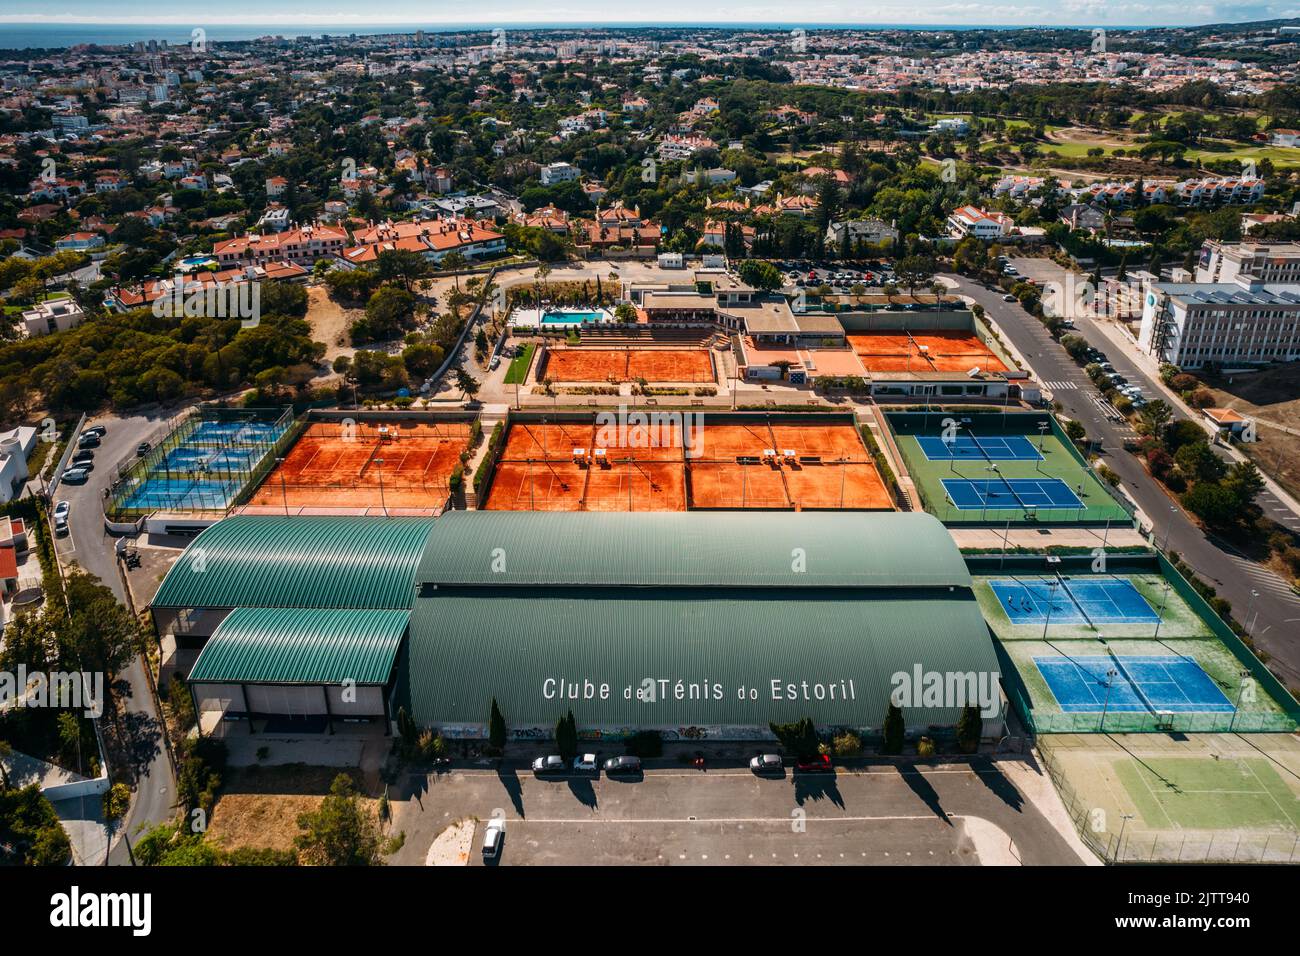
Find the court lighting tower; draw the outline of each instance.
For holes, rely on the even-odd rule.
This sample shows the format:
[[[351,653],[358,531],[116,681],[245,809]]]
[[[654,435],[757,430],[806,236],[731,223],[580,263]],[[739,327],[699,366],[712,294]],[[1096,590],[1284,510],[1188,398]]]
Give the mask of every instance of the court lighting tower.
[[[1104,732],[1104,726],[1111,692],[1117,672],[1113,667],[1106,672],[1106,694],[1100,721],[1099,732]]]

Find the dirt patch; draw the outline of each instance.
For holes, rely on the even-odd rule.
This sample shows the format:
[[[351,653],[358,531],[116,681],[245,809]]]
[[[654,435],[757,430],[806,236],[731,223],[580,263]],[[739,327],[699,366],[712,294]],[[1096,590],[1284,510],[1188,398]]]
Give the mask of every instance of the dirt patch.
[[[365,785],[359,773],[336,768],[287,765],[274,767],[228,768],[209,824],[208,839],[226,849],[251,848],[292,849],[294,839],[300,832],[297,822],[299,814],[317,810],[336,776],[342,772],[349,773],[359,790]],[[362,797],[362,805],[378,820],[378,798]]]
[[[470,818],[456,822],[440,832],[432,843],[426,857],[425,866],[463,866],[468,864],[475,830],[475,821]]]
[[[1288,363],[1255,373],[1232,376],[1232,380],[1206,377],[1206,383],[1214,397],[1215,406],[1229,408],[1257,421],[1256,443],[1240,446],[1261,468],[1294,496],[1300,496],[1300,435],[1295,433],[1300,431],[1300,363]]]
[[[350,343],[349,329],[354,322],[364,316],[364,310],[344,307],[330,297],[325,286],[308,287],[308,307],[306,319],[311,327],[314,339],[327,345],[324,360],[330,362],[339,355],[353,355],[356,350]]]

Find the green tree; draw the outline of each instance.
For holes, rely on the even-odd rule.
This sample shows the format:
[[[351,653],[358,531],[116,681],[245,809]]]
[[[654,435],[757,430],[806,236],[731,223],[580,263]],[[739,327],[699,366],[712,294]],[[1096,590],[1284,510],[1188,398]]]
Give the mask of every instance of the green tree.
[[[1159,440],[1165,428],[1173,417],[1173,410],[1167,402],[1161,399],[1154,399],[1147,404],[1139,411],[1139,418],[1145,427],[1146,433]]]
[[[781,724],[769,722],[769,728],[784,748],[801,761],[814,757],[818,754],[820,741],[811,718],[805,717],[797,721]]]
[[[297,823],[302,832],[293,840],[304,862],[310,865],[339,866],[380,866],[380,835],[376,824],[362,806],[351,779],[347,774],[340,773],[333,781],[330,791],[317,810],[300,814]]]
[[[1204,440],[1180,447],[1174,456],[1175,462],[1184,476],[1191,480],[1216,482],[1223,478],[1227,470],[1227,465],[1209,446]]]
[[[781,288],[784,280],[780,272],[772,263],[756,259],[745,259],[737,269],[741,281],[757,289],[765,291],[771,291]]]
[[[507,737],[507,727],[505,719],[499,708],[496,698],[492,697],[491,703],[489,725],[489,745],[497,752],[503,751],[506,745]]]
[[[557,723],[555,730],[556,745],[561,755],[566,761],[570,761],[577,755],[578,747],[578,741],[576,723],[573,713],[570,709]]]
[[[1219,528],[1227,528],[1237,523],[1243,513],[1242,503],[1231,490],[1216,482],[1210,481],[1199,481],[1187,492],[1183,494],[1181,499],[1184,506],[1208,525]]]
[[[966,753],[974,753],[978,746],[982,733],[982,718],[979,706],[972,704],[967,704],[963,709],[955,729],[957,741],[962,751]]]
[[[883,733],[882,752],[891,755],[901,754],[905,737],[905,725],[902,710],[891,701],[883,724]]]

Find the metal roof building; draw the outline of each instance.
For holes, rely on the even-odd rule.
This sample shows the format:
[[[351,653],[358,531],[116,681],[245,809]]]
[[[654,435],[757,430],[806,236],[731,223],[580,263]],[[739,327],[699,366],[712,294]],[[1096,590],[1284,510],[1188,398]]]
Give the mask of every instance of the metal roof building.
[[[922,513],[667,513],[645,514],[450,512],[438,520],[417,573],[420,593],[411,616],[407,659],[399,668],[395,695],[418,722],[450,736],[484,737],[490,699],[495,697],[516,737],[549,737],[557,719],[571,708],[583,733],[614,738],[650,728],[674,738],[760,739],[770,736],[767,724],[812,717],[819,726],[878,730],[900,674],[907,680],[967,675],[997,688],[997,660],[963,560],[941,523]],[[912,730],[953,725],[961,704],[917,694],[917,705],[903,710]]]

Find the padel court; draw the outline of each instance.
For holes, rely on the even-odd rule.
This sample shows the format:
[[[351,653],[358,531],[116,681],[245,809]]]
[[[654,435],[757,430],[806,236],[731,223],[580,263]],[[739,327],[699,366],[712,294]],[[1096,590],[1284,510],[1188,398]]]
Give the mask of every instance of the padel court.
[[[1013,625],[1040,624],[1154,624],[1159,619],[1156,611],[1130,581],[1121,579],[1077,580],[1062,577],[1055,579],[1011,580],[991,581],[990,586]]]

